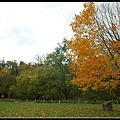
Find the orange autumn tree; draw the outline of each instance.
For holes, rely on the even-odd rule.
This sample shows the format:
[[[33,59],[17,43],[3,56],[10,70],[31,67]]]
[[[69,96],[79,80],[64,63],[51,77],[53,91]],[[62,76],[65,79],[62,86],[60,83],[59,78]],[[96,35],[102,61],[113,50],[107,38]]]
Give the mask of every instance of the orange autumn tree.
[[[113,62],[114,64],[114,69],[118,70],[119,72],[120,66],[120,13],[119,11],[120,7],[120,3],[118,2],[114,2],[116,3],[101,3],[98,7],[98,11],[96,15],[95,14],[96,18],[96,19],[98,27],[99,27],[103,26],[99,33],[99,41],[101,49],[104,53],[105,54],[109,56]],[[118,77],[120,74],[117,74]]]
[[[115,46],[115,44],[109,45],[109,49],[106,48],[106,44],[110,44],[109,43],[106,39],[102,40],[102,39],[104,36],[103,32],[105,32],[104,29],[104,25],[98,23],[100,22],[96,20],[96,15],[98,11],[98,9],[96,9],[95,4],[94,2],[86,2],[88,3],[84,3],[84,10],[78,15],[75,14],[75,17],[73,22],[71,22],[71,25],[74,35],[70,40],[66,40],[68,45],[71,49],[68,54],[71,59],[69,66],[71,72],[75,74],[75,76],[72,81],[72,83],[78,86],[79,86],[80,89],[85,90],[91,88],[94,90],[98,90],[101,88],[108,89],[117,87],[118,84],[119,86],[120,76],[120,69],[118,68],[117,67],[115,63],[115,59],[119,59],[118,55],[116,55],[113,59],[109,52],[108,54],[109,51],[114,51],[112,50],[113,48],[117,49],[118,42]]]
[[[97,36],[97,40],[99,43],[99,47],[100,53],[101,53],[107,56],[107,58],[109,61],[109,68],[111,72],[109,73],[107,78],[108,86],[107,88],[113,88],[120,89],[120,11],[119,13],[120,7],[120,3],[118,2],[111,3],[107,2],[109,3],[101,3],[98,5],[96,5],[97,9],[97,13],[95,15],[95,20],[98,28],[100,28],[99,34]]]

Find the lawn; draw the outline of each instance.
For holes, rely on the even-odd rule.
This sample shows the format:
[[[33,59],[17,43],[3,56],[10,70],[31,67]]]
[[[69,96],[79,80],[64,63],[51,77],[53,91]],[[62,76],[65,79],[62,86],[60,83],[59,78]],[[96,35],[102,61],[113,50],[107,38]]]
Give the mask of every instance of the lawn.
[[[102,104],[85,104],[61,103],[43,103],[25,102],[0,102],[0,117],[9,117],[9,118],[13,117],[22,118],[20,117],[31,118],[49,118],[58,117],[58,118],[62,117],[66,118],[66,117],[71,118],[90,117],[98,117],[96,118],[101,117],[99,118],[108,117],[106,118],[115,117],[120,117],[120,104],[113,104],[113,111],[103,111],[103,109]]]

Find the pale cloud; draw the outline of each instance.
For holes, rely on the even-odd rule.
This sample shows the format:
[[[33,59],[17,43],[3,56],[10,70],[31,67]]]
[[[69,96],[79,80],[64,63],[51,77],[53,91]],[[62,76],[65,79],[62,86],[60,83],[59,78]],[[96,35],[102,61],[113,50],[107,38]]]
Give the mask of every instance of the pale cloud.
[[[70,24],[73,20],[74,14],[78,14],[83,8],[83,3],[81,2],[1,2],[0,5],[0,17],[1,15],[0,24],[0,59],[4,58],[7,62],[7,60],[12,60],[16,59],[18,61],[22,60],[26,62],[34,61],[33,60],[33,56],[34,56],[39,53],[42,55],[47,53],[51,53],[57,45],[57,43],[61,43],[62,42],[64,37],[69,38],[73,35],[72,30],[70,26]]]
[[[31,44],[31,45],[35,43],[34,37],[33,39],[32,36],[32,32],[33,34],[32,30],[29,29],[31,28],[24,28],[26,27],[21,28],[17,27],[19,28],[14,27],[16,28],[12,28],[11,30],[14,34],[15,40],[14,38],[15,42],[14,40],[15,44],[20,45],[22,45]]]

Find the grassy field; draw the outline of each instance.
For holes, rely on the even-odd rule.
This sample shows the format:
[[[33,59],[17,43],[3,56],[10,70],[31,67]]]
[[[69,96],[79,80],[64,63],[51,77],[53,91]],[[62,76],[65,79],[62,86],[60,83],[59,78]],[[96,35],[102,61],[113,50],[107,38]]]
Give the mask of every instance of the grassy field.
[[[115,117],[120,117],[120,104],[113,104],[113,111],[103,111],[103,109],[102,104],[79,104],[61,103],[43,103],[25,102],[0,102],[0,117],[7,117],[11,118],[12,117],[19,118],[23,117],[28,118],[45,118],[62,117],[67,118],[65,117],[71,118],[90,117],[98,117],[96,118],[101,117],[99,118],[108,117],[106,118]]]

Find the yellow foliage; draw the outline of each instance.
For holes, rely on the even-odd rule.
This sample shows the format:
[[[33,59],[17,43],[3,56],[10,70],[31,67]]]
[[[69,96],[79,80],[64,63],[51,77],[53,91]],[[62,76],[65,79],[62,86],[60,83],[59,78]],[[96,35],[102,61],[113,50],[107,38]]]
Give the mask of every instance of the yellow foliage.
[[[112,47],[115,51],[120,50],[120,41],[115,41],[112,46]]]
[[[96,11],[95,5],[94,2],[88,2],[84,4],[84,10],[78,15],[75,14],[75,17],[73,22],[71,22],[70,26],[71,26],[74,33],[74,37],[70,40],[67,41],[68,46],[71,48],[71,53],[70,51],[69,55],[71,59],[69,66],[70,69],[72,73],[74,73],[76,77],[72,80],[70,81],[74,84],[80,87],[83,91],[89,89],[87,88],[92,88],[93,90],[97,90],[101,88],[108,89],[112,87],[114,87],[114,88],[120,83],[118,82],[120,79],[120,71],[116,70],[115,62],[115,58],[118,62],[120,66],[120,56],[116,55],[114,58],[114,60],[102,51],[104,47],[104,43],[98,40],[97,41],[98,41],[100,45],[97,45],[96,43],[96,38],[98,35],[102,36],[103,34],[104,33],[100,33],[103,26],[99,28],[95,28],[94,26],[95,20],[94,15]],[[115,42],[112,46],[113,49],[120,49],[120,42]],[[116,29],[115,28],[115,25],[113,23],[112,28]]]
[[[2,74],[8,71],[7,70],[7,69],[4,68],[0,70],[0,74]]]

